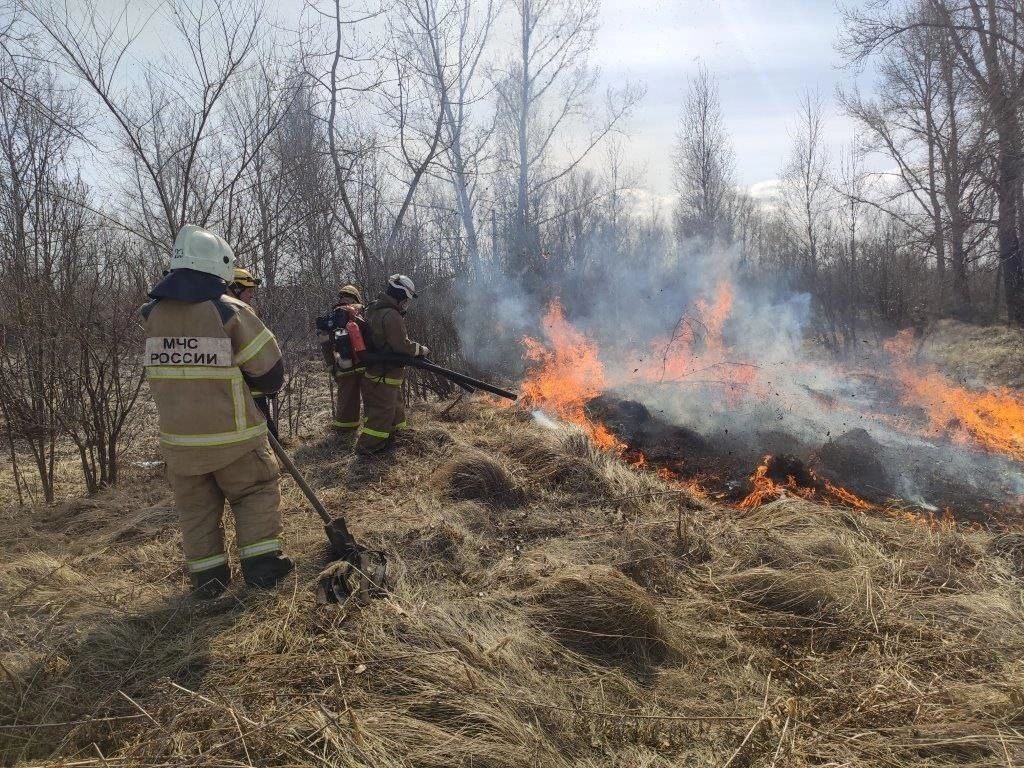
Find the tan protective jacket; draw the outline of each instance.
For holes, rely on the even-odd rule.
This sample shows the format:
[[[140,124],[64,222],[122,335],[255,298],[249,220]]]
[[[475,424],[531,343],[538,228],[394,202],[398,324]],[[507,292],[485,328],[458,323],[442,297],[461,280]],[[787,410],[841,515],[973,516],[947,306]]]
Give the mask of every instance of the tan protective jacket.
[[[398,301],[385,293],[381,293],[373,303],[365,310],[364,316],[372,334],[372,348],[374,352],[387,352],[417,356],[421,353],[421,344],[409,340],[404,317],[398,308]],[[386,383],[400,383],[404,375],[404,366],[379,366],[367,366],[366,374],[370,379],[383,377],[393,380]]]
[[[283,360],[276,339],[247,304],[227,295],[194,303],[164,297],[142,307],[147,337],[143,363],[159,415],[161,445],[169,470],[186,475],[211,473],[237,460],[266,440],[267,426],[250,393],[250,387],[269,394],[277,391],[283,384]]]

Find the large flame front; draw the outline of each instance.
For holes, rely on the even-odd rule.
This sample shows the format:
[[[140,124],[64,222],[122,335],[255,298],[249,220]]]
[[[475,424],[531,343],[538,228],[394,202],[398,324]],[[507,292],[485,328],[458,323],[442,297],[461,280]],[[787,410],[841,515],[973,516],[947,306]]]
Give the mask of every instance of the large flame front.
[[[957,385],[933,366],[913,362],[913,333],[908,330],[900,333],[884,345],[894,361],[893,371],[902,385],[901,399],[904,404],[921,409],[928,419],[927,433],[933,437],[950,439],[961,444],[977,446],[1003,454],[1018,461],[1024,461],[1024,397],[1006,388],[997,388],[977,392]]]
[[[756,377],[756,369],[745,362],[732,359],[733,350],[725,343],[723,331],[733,309],[734,295],[732,285],[726,280],[717,285],[713,299],[702,297],[695,301],[691,310],[681,316],[671,334],[654,339],[645,358],[633,365],[637,377],[646,382],[708,384],[722,386],[726,400],[732,401],[746,393]]]
[[[731,410],[741,399],[761,407],[789,394],[796,413],[814,415],[815,411],[847,410],[867,425],[954,442],[999,453],[1017,461],[1024,461],[1024,397],[1005,388],[973,391],[954,382],[935,367],[915,361],[911,333],[901,333],[885,345],[892,364],[888,379],[875,375],[883,408],[871,407],[880,400],[871,396],[852,402],[819,393],[809,384],[820,371],[827,381],[841,381],[857,375],[838,366],[792,359],[773,362],[770,368],[739,357],[724,333],[733,305],[733,290],[726,280],[717,286],[713,298],[700,297],[687,308],[672,332],[641,349],[617,347],[604,350],[568,321],[558,300],[551,304],[543,319],[543,339],[524,338],[525,358],[532,363],[522,386],[521,403],[582,427],[599,448],[617,453],[639,470],[654,469],[673,484],[683,484],[702,494],[700,477],[679,477],[665,467],[650,466],[647,457],[621,442],[607,427],[587,414],[588,402],[612,389],[638,384],[684,387],[708,408]],[[769,472],[768,460],[750,476],[751,490],[738,506],[748,509],[787,495],[922,521],[922,516],[897,502],[876,505],[820,476],[782,479],[777,471]],[[895,394],[904,410],[899,416],[887,415],[884,403]],[[945,526],[948,516],[938,520],[929,514],[925,523]],[[601,358],[601,352],[617,364],[607,369]],[[732,490],[711,494],[714,499],[731,496]]]
[[[521,399],[528,406],[547,409],[562,419],[582,427],[598,446],[606,450],[620,450],[622,446],[605,426],[590,419],[585,410],[586,403],[604,391],[606,387],[604,367],[598,356],[597,346],[567,321],[560,303],[556,299],[549,307],[543,320],[543,329],[547,345],[529,337],[524,337],[525,357],[535,364],[521,387]]]

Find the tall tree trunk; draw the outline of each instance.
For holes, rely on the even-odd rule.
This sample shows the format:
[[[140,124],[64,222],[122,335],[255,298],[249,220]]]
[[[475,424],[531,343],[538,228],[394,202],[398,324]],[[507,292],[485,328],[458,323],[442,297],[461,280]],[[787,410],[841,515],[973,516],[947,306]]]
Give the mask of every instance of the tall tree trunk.
[[[966,227],[958,208],[950,206],[951,218],[949,231],[950,247],[950,256],[952,279],[951,285],[954,317],[965,320],[971,317],[971,300],[969,290],[967,270],[967,257],[965,243],[965,235]]]
[[[929,202],[931,207],[932,227],[933,232],[932,241],[935,253],[937,278],[939,290],[937,300],[940,307],[944,306],[947,287],[946,269],[947,265],[942,205],[939,196],[938,174],[936,156],[936,148],[934,142],[928,141],[928,184]],[[928,119],[929,131],[934,136],[936,132],[929,113]]]
[[[468,190],[468,180],[461,145],[461,131],[462,127],[460,122],[457,129],[453,132],[451,149],[458,211],[466,237],[466,246],[469,253],[472,271],[475,278],[481,274],[479,244],[477,229],[473,216],[473,209]],[[446,100],[444,104],[446,118],[450,126],[456,126],[451,104]],[[466,96],[462,93],[460,99]]]
[[[1018,224],[1018,198],[1020,181],[1019,132],[1014,117],[1005,113],[1000,116],[998,131],[998,181],[997,185],[998,207],[998,238],[1000,262],[1003,269],[1003,282],[1008,319],[1013,326],[1024,326],[1024,265],[1021,258]]]
[[[518,267],[525,271],[529,262],[529,221],[528,198],[529,170],[528,121],[530,106],[530,59],[531,13],[530,0],[523,0],[521,19],[521,66],[520,99],[518,119],[518,175],[516,232]]]

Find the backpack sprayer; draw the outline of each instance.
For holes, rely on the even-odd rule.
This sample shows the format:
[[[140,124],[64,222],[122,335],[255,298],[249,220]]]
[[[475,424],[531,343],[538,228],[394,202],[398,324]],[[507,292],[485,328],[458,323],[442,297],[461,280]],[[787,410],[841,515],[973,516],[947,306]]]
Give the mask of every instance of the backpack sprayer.
[[[316,318],[316,330],[331,337],[334,363],[338,370],[349,370],[359,365],[376,364],[413,367],[432,372],[449,380],[466,391],[482,390],[513,401],[517,399],[517,394],[459,372],[440,366],[421,357],[385,352],[378,352],[368,348],[368,342],[372,337],[365,320],[355,307],[338,306],[331,314]]]
[[[349,370],[360,363],[360,356],[367,351],[365,339],[370,337],[366,323],[356,308],[343,305],[335,308],[332,314],[316,318],[316,330],[331,339],[331,346],[335,367],[339,370]]]

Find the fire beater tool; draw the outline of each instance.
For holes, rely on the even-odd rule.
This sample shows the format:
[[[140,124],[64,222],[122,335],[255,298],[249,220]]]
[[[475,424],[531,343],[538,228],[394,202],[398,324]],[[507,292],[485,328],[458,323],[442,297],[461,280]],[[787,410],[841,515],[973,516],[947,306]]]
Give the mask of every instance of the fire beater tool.
[[[344,604],[353,596],[360,605],[386,592],[388,556],[382,551],[369,549],[359,544],[348,530],[344,517],[332,517],[273,434],[268,433],[269,442],[278,458],[292,476],[311,505],[324,523],[325,533],[330,545],[333,563],[320,574],[316,592],[317,604],[337,603]]]

